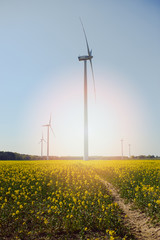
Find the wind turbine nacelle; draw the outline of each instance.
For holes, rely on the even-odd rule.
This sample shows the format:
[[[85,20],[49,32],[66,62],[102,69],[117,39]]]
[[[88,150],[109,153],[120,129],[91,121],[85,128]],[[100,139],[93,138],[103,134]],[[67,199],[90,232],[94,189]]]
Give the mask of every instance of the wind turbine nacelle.
[[[90,55],[91,56],[86,55],[88,56],[80,56],[78,57],[79,61],[80,61],[90,60],[94,57]]]

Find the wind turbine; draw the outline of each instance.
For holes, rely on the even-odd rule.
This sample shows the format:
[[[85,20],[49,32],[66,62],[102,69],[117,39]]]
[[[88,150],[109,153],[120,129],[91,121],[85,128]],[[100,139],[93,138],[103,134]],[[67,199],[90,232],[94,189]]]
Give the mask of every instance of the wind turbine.
[[[79,61],[84,61],[84,155],[83,159],[86,160],[88,160],[88,104],[87,87],[87,59],[88,61],[89,59],[91,68],[93,81],[94,87],[95,98],[96,98],[95,83],[93,68],[92,63],[92,58],[93,58],[92,54],[92,50],[89,50],[89,46],[88,43],[87,38],[83,24],[81,20],[80,18],[80,20],[84,34],[86,42],[88,55],[80,56],[78,57]]]
[[[121,139],[121,155],[122,153],[121,159],[123,159],[123,141],[125,140]]]
[[[50,128],[53,133],[54,134],[53,130],[51,126],[51,116],[50,114],[50,119],[48,124],[44,125],[43,126],[43,127],[47,127],[47,161],[49,158],[49,129],[50,131]]]
[[[131,158],[131,144],[127,145],[129,146],[129,158]]]
[[[41,159],[43,156],[43,142],[46,142],[43,137],[43,133],[42,132],[42,137],[39,143],[41,143]]]

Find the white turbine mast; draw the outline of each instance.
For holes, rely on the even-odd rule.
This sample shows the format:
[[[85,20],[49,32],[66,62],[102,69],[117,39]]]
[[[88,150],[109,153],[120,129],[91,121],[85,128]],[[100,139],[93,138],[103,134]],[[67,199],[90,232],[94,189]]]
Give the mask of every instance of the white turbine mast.
[[[121,159],[123,159],[123,141],[125,140],[121,139]]]
[[[90,62],[91,69],[92,73],[93,82],[94,86],[95,99],[96,99],[96,95],[95,82],[93,69],[92,62],[92,58],[93,58],[92,54],[92,50],[89,50],[89,47],[85,31],[83,24],[81,20],[80,18],[80,20],[84,34],[86,42],[88,55],[80,56],[78,57],[79,61],[84,61],[84,155],[83,159],[86,160],[88,160],[88,104],[87,87],[87,60],[91,61]]]
[[[131,158],[131,144],[128,145],[129,149],[129,158]]]
[[[47,161],[49,158],[49,138],[50,128],[53,134],[54,134],[51,124],[51,116],[50,114],[50,119],[48,124],[44,125],[43,126],[43,127],[47,127]]]
[[[46,142],[44,138],[43,139],[43,134],[42,132],[42,137],[39,143],[41,143],[41,158],[43,158],[43,142]]]

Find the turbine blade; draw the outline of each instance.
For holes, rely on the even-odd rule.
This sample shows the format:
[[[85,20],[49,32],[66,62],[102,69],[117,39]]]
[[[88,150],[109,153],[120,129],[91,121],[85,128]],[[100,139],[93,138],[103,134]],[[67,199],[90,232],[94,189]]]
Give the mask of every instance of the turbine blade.
[[[91,58],[90,60],[90,62],[92,74],[94,89],[95,99],[96,102],[96,92],[95,81],[93,69],[92,62]]]
[[[54,136],[56,137],[54,132],[50,124],[50,128]]]
[[[47,123],[46,125],[42,125],[43,127],[47,127],[48,125]]]
[[[81,18],[80,19],[80,20],[82,27],[85,37],[87,48],[88,54],[90,57],[91,53],[90,52],[88,43],[87,38],[83,24]]]

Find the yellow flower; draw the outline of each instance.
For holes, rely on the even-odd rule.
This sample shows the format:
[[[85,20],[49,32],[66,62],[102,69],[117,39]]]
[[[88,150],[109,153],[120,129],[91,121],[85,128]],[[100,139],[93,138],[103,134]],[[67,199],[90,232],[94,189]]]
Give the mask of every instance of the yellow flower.
[[[19,214],[19,210],[18,211],[17,209],[16,214]]]
[[[44,223],[47,224],[48,224],[48,220],[45,218],[44,219]]]
[[[159,199],[155,202],[158,204],[160,204],[160,199]]]

